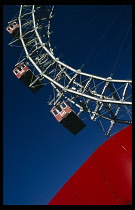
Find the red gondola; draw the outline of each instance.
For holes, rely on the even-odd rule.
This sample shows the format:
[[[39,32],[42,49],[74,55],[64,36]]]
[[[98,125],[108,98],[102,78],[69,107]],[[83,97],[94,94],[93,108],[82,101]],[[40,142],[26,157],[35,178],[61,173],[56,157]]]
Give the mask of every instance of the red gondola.
[[[51,110],[51,112],[58,122],[59,122],[73,134],[75,135],[81,131],[85,126],[84,122],[80,119],[72,109],[67,105],[65,101],[64,101],[57,103],[57,106],[54,106]]]
[[[18,79],[26,72],[30,69],[23,63],[19,64],[13,71],[13,72],[16,76]]]
[[[19,28],[19,23],[18,25],[15,21],[11,23],[7,26],[6,30],[11,34],[18,28]]]
[[[16,22],[14,21],[10,23],[6,28],[7,31],[9,31],[7,32],[11,34],[14,39],[16,39],[18,44],[22,46],[23,46],[21,41],[20,38],[20,33],[19,24]],[[27,44],[30,40],[30,39],[26,33],[24,37],[23,36],[24,40],[23,38],[25,44]]]
[[[34,75],[34,74],[24,63],[20,63],[13,71],[13,72],[17,78],[23,82],[33,93],[35,93],[44,86],[40,81],[41,80],[37,79],[36,75]]]

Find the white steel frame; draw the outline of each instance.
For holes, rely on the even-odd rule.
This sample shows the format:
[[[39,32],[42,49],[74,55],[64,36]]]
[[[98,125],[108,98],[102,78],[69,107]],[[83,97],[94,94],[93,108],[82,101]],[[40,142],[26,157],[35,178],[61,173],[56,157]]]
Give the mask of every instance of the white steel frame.
[[[85,111],[89,113],[92,120],[96,121],[97,118],[103,118],[109,121],[110,125],[105,135],[108,137],[115,123],[119,123],[130,124],[132,123],[131,115],[132,101],[131,95],[128,93],[132,91],[132,80],[120,80],[112,79],[111,77],[105,78],[82,72],[80,69],[75,69],[62,62],[54,55],[50,40],[50,27],[52,15],[55,6],[47,5],[21,5],[19,14],[18,18],[19,26],[19,39],[17,36],[9,45],[16,43],[20,38],[22,45],[25,52],[25,56],[23,58],[16,66],[24,61],[29,60],[30,62],[35,68],[37,72],[37,79],[29,85],[34,87],[34,83],[39,79],[42,81],[47,80],[52,86],[56,92],[55,96],[49,103],[49,105],[55,105],[63,99],[65,99],[74,105],[79,109],[78,115]],[[125,107],[128,113],[129,119],[121,119],[121,117],[118,117],[123,106]],[[25,40],[26,36],[29,40],[26,44]],[[95,107],[91,109],[91,104]],[[46,25],[42,24],[46,21]],[[104,107],[105,111],[102,111]],[[41,32],[44,30],[44,33]]]

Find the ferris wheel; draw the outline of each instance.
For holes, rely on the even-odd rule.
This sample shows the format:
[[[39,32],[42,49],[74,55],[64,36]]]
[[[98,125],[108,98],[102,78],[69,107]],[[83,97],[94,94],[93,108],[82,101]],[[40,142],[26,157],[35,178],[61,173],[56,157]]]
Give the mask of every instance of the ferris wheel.
[[[99,122],[100,126],[107,137],[110,137],[113,127],[117,124],[132,124],[132,81],[127,79],[123,80],[110,77],[105,78],[100,76],[86,73],[79,69],[75,69],[61,61],[59,57],[55,57],[54,49],[51,44],[51,21],[53,17],[54,6],[50,5],[21,5],[19,8],[19,15],[11,20],[6,29],[13,38],[13,40],[8,44],[11,46],[18,46],[22,48],[22,53],[13,71],[16,77],[28,87],[33,93],[37,93],[40,89],[44,87],[46,83],[52,87],[53,94],[53,98],[47,103],[52,106],[51,112],[58,122],[68,129],[71,133],[76,134],[86,126],[80,117],[85,111],[92,121]],[[108,127],[104,127],[104,121],[108,121]],[[68,105],[72,104],[73,109]]]

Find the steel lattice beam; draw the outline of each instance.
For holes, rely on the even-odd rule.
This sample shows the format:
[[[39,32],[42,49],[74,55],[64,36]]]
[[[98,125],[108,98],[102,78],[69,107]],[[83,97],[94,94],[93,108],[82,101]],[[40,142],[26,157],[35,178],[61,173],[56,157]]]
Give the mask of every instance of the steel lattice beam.
[[[91,116],[91,120],[95,120],[100,117],[110,121],[110,126],[106,134],[107,136],[110,134],[111,130],[115,123],[120,123],[131,124],[133,119],[122,119],[118,117],[118,115],[122,109],[122,107],[126,106],[130,113],[130,108],[132,105],[132,99],[129,93],[132,92],[132,80],[121,80],[109,78],[105,78],[93,75],[86,73],[80,71],[82,70],[75,69],[60,61],[59,58],[56,58],[53,52],[50,41],[50,27],[52,15],[54,8],[54,6],[42,5],[21,5],[19,14],[18,18],[19,24],[19,39],[18,37],[13,41],[9,44],[11,45],[19,40],[21,41],[21,44],[25,52],[25,57],[20,61],[29,60],[32,65],[33,65],[37,72],[37,79],[29,85],[32,87],[39,77],[42,80],[46,80],[50,83],[57,93],[54,98],[49,104],[52,105],[56,105],[63,97],[79,109],[78,115],[84,111],[88,112]],[[94,108],[91,108],[91,103],[94,103]],[[85,102],[81,102],[83,98]]]

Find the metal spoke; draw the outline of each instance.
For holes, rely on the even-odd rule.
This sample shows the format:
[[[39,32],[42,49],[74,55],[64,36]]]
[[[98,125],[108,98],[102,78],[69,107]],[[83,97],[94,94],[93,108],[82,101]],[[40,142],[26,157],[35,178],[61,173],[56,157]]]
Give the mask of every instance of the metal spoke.
[[[47,81],[52,87],[53,99],[49,98],[49,105],[56,104],[60,101],[64,99],[70,103],[78,109],[78,116],[80,113],[87,112],[91,119],[95,121],[99,120],[100,126],[105,134],[109,136],[113,127],[114,127],[116,123],[120,123],[131,124],[131,113],[130,108],[132,107],[132,103],[130,95],[132,92],[132,80],[125,80],[113,79],[110,77],[106,78],[82,72],[81,69],[75,69],[60,61],[58,57],[55,57],[53,50],[51,46],[51,33],[50,28],[53,15],[54,6],[48,5],[43,5],[39,6],[33,5],[21,5],[19,14],[18,18],[19,24],[19,36],[14,37],[14,40],[8,45],[11,45],[20,41],[23,51],[16,65],[24,61],[29,61],[33,67],[32,71],[37,74],[36,79],[31,78],[31,83],[29,87],[33,86],[38,79]],[[102,120],[106,120],[110,123],[110,127],[106,133],[103,125]],[[121,115],[123,107],[125,108],[127,114],[125,118],[121,119]],[[114,65],[115,66],[119,56],[119,54]],[[25,55],[22,57],[24,51]],[[121,48],[119,53],[120,55]]]

